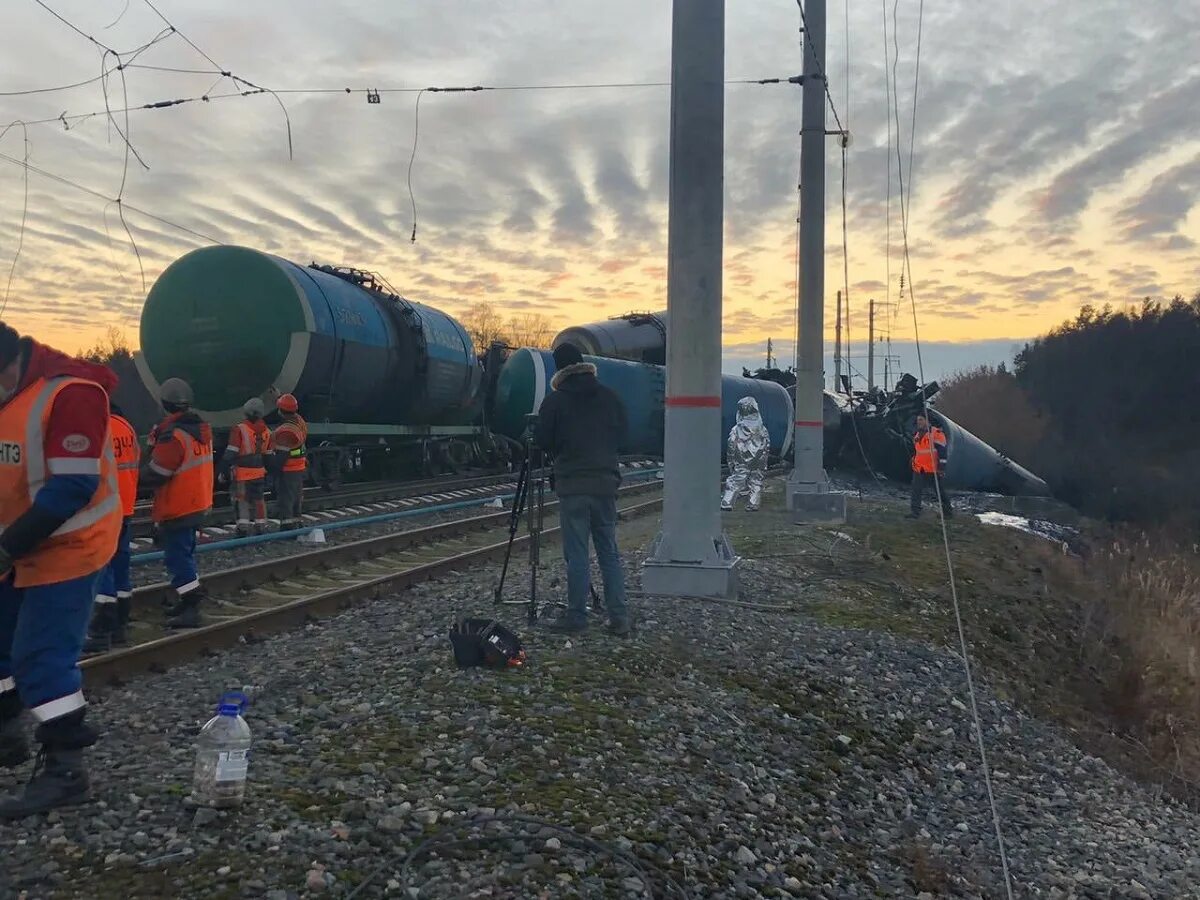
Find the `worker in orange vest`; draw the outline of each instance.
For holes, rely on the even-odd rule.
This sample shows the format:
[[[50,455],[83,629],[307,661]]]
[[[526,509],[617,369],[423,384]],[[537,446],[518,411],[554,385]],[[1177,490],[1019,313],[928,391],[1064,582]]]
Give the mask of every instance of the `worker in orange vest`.
[[[907,517],[915,519],[920,515],[925,484],[932,481],[936,496],[940,498],[945,518],[953,517],[949,494],[945,486],[944,477],[948,456],[948,447],[945,433],[938,426],[931,426],[925,414],[916,417],[916,430],[913,436],[914,450],[912,461],[911,507]]]
[[[136,431],[117,406],[110,401],[110,427],[122,509],[122,526],[113,558],[102,572],[99,580],[88,640],[84,648],[85,653],[107,652],[114,645],[126,645],[132,595],[130,567],[129,524],[134,511],[138,486],[138,473],[141,454]]]
[[[167,416],[150,433],[150,456],[140,475],[142,485],[155,489],[151,514],[157,542],[163,549],[165,566],[177,600],[167,610],[167,628],[193,628],[202,625],[201,609],[207,597],[200,581],[195,561],[196,535],[212,506],[214,472],[212,427],[192,410],[193,394],[191,387],[180,378],[169,378],[160,386],[160,403]]]
[[[279,475],[276,481],[276,514],[283,530],[300,527],[303,490],[307,465],[306,452],[307,424],[298,411],[298,402],[293,394],[285,393],[275,402],[283,420],[274,430],[273,438],[276,460],[279,466]]]
[[[28,758],[28,746],[20,714],[27,707],[38,724],[34,737],[42,745],[35,773],[20,795],[0,802],[0,818],[15,818],[87,800],[91,791],[82,752],[97,741],[97,732],[84,722],[87,709],[77,664],[86,634],[99,575],[113,555],[121,527],[121,508],[109,422],[108,392],[116,385],[116,377],[106,367],[78,360],[43,345],[0,322],[0,554],[0,767],[16,767]]]
[[[273,448],[271,431],[263,420],[265,408],[262,400],[256,397],[248,400],[243,407],[245,419],[231,430],[221,466],[222,481],[232,477],[232,485],[237,512],[237,532],[239,536],[265,532],[267,524],[265,496],[266,461]],[[228,473],[232,467],[232,476]]]

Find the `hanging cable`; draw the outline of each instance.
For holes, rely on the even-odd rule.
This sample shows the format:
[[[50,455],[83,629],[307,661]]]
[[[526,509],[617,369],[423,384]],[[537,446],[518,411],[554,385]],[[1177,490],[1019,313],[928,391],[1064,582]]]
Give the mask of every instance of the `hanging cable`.
[[[814,65],[823,84],[825,95],[839,132],[847,131],[843,126],[829,89],[828,79],[820,62],[816,56],[816,52],[811,46],[811,42],[806,38],[809,33],[808,25],[802,0],[796,0],[800,13],[803,29],[805,34],[804,45],[813,55]]]
[[[1010,900],[1014,897],[999,812],[992,784],[990,765],[977,698],[957,587],[944,508],[940,480],[935,476],[934,482],[941,533],[961,656],[968,690],[972,720],[1000,858],[1006,897]],[[901,222],[903,249],[903,266],[908,278],[909,297],[911,304],[918,368],[921,384],[925,382],[909,242],[909,215],[912,191],[912,164],[914,157],[923,20],[924,0],[920,0],[913,86],[913,101],[909,155],[909,179],[906,187],[900,151],[898,91],[893,93],[893,108],[897,126],[897,163],[898,183],[901,201]],[[922,391],[922,408],[928,422],[929,412],[928,399]],[[896,13],[893,6],[893,40],[897,29]]]
[[[408,168],[407,179],[413,218],[410,242],[415,244],[417,232],[417,209],[412,182],[413,168],[418,147],[419,131],[419,110],[424,91],[417,93],[414,109],[414,126],[413,145]]]
[[[28,163],[31,151],[28,135],[28,130],[23,123],[18,120],[11,123],[0,132],[1,141],[14,126],[22,125],[24,154],[23,191],[23,205],[16,250],[14,254],[7,280],[3,302],[0,306],[0,317],[5,313],[10,296],[11,288],[17,265],[21,255],[26,228],[28,208],[29,192]]]
[[[888,358],[892,356],[891,333],[895,325],[896,313],[892,306],[891,293],[891,263],[892,253],[891,230],[892,178],[891,160],[892,146],[892,107],[890,65],[890,57],[888,49],[887,0],[881,0],[882,11],[885,89],[885,117],[887,124],[887,144],[885,160],[886,182],[885,227],[885,286],[888,323]]]

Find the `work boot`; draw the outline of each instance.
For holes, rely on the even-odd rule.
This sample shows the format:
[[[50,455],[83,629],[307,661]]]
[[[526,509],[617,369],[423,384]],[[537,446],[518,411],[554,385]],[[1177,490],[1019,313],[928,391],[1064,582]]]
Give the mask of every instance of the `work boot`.
[[[609,633],[617,637],[624,638],[630,636],[632,629],[630,620],[627,618],[610,622],[607,629]]]
[[[117,646],[125,646],[129,643],[128,636],[128,627],[131,611],[132,594],[128,592],[118,592],[116,624],[112,634],[112,643]]]
[[[83,759],[83,749],[95,743],[98,734],[84,722],[85,708],[42,724],[36,730],[36,736],[41,745],[35,765],[33,775],[21,794],[0,802],[0,819],[16,819],[55,808],[83,803],[90,799],[90,785]]]
[[[96,602],[93,614],[89,627],[88,634],[82,652],[86,655],[105,653],[112,649],[114,633],[117,627],[118,611],[116,602]]]
[[[83,763],[83,749],[64,749],[43,745],[38,754],[33,776],[20,795],[9,798],[0,803],[0,819],[16,819],[58,808],[87,802],[91,797],[88,775]]]
[[[202,586],[179,597],[175,603],[166,610],[167,618],[165,625],[168,629],[188,629],[202,626],[201,604],[207,599],[207,594]]]

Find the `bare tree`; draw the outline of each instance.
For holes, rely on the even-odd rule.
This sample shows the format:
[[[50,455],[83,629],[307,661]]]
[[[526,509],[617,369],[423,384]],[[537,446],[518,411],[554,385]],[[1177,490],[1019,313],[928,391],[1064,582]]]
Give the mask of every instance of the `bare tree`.
[[[515,314],[508,319],[507,331],[511,338],[511,342],[514,346],[541,349],[549,349],[554,336],[554,328],[549,318],[541,313],[523,313]]]
[[[485,351],[493,342],[512,343],[507,334],[504,319],[490,302],[477,302],[471,304],[458,319],[471,338],[477,352]]]
[[[109,326],[106,330],[104,336],[96,341],[93,345],[80,351],[76,356],[93,362],[108,365],[117,360],[132,360],[132,351],[124,330],[117,326]]]

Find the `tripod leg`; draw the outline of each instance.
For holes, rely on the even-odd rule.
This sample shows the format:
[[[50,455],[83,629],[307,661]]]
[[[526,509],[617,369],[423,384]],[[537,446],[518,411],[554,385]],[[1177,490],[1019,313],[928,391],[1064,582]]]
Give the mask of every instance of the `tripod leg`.
[[[527,502],[529,476],[528,460],[522,462],[522,467],[519,473],[513,500],[513,507],[510,515],[508,540],[499,581],[494,593],[494,604],[502,603],[502,595],[516,534],[519,528],[521,513]]]

